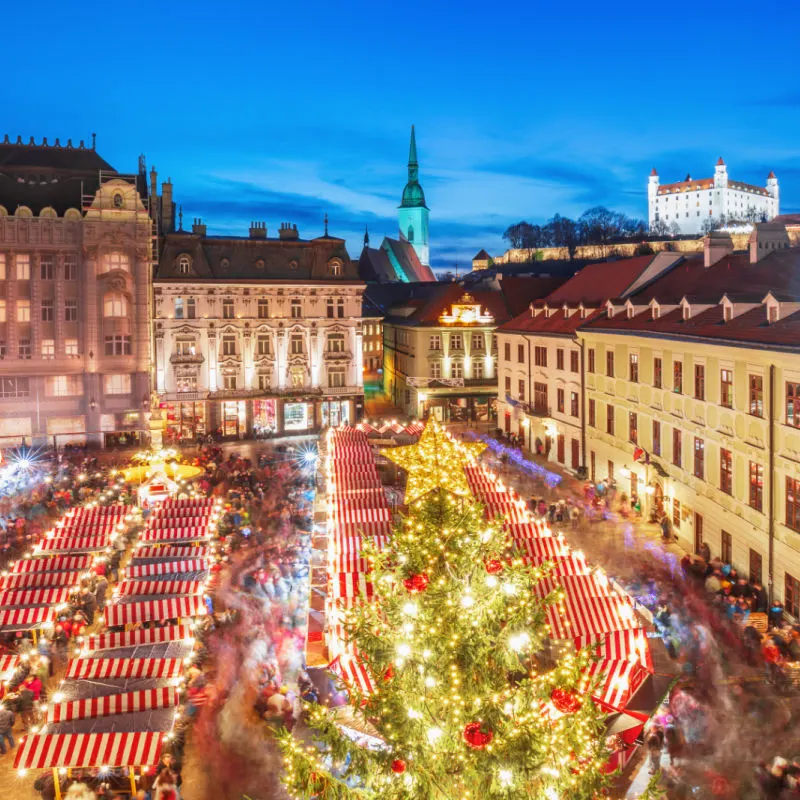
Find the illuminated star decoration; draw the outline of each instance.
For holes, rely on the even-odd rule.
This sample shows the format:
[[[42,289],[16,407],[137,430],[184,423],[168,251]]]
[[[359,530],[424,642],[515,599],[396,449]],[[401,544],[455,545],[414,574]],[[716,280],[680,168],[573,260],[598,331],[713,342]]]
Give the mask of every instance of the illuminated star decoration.
[[[435,421],[429,421],[416,444],[392,448],[382,449],[381,453],[407,472],[406,502],[412,501],[439,487],[456,495],[469,495],[470,491],[464,467],[475,462],[477,458],[486,447],[485,443],[461,443],[456,441]]]

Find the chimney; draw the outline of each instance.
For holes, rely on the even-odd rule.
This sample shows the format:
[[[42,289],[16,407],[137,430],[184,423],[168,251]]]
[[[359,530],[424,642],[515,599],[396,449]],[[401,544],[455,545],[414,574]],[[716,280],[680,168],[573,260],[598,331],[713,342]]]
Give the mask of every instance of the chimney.
[[[192,233],[201,236],[207,236],[207,229],[206,224],[202,223],[201,218],[194,218],[192,225]]]
[[[162,222],[162,232],[167,234],[175,231],[175,208],[173,200],[173,186],[170,177],[166,182],[162,182],[161,216]]]
[[[730,234],[719,231],[713,231],[704,238],[704,267],[708,268],[727,256],[733,253],[734,247],[733,241]]]
[[[265,222],[251,222],[249,230],[249,235],[251,239],[267,239],[267,228]]]
[[[156,230],[158,230],[158,203],[157,180],[157,173],[155,167],[152,166],[149,175],[150,180],[149,195],[149,201],[150,215],[156,226]]]
[[[279,240],[299,240],[299,235],[297,226],[287,222],[288,223],[281,223],[279,230]]]
[[[785,224],[773,221],[755,225],[749,239],[750,264],[755,264],[775,250],[788,248],[791,246]]]

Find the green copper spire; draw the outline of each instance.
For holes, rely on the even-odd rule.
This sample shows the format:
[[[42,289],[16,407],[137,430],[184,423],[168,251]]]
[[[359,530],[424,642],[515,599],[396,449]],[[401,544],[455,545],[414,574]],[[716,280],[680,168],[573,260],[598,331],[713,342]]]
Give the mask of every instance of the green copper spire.
[[[418,179],[419,165],[418,166],[415,132],[414,126],[412,124],[409,150],[408,171],[408,181],[403,191],[401,203],[401,207],[426,207],[424,193]]]

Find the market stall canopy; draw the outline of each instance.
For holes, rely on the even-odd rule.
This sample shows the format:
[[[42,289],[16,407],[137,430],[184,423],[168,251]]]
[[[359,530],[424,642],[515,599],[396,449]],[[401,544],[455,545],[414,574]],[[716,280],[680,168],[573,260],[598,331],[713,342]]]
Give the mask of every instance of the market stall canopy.
[[[181,675],[183,666],[182,659],[165,659],[148,658],[136,659],[114,658],[78,658],[70,661],[64,678],[74,679],[137,678],[174,678]]]
[[[193,558],[202,559],[208,558],[212,553],[211,548],[206,546],[191,545],[185,546],[161,545],[139,545],[133,553],[134,560],[143,559],[189,559]]]
[[[194,637],[191,626],[184,624],[114,633],[107,633],[89,636],[85,645],[86,649],[90,651],[123,648],[145,644],[150,644],[177,641],[191,641]]]
[[[77,556],[57,556],[20,559],[13,564],[10,571],[13,574],[21,574],[37,572],[86,571],[92,566],[92,555],[79,555]]]
[[[0,607],[7,608],[18,606],[58,605],[67,603],[72,589],[65,587],[60,588],[18,590],[0,591]]]
[[[203,572],[209,570],[209,562],[205,559],[186,559],[178,561],[173,561],[129,566],[125,571],[125,575],[126,579],[146,578],[158,576],[198,572]]]
[[[43,606],[30,608],[12,609],[0,609],[0,631],[23,631],[32,630],[51,623],[55,620],[56,613],[54,608]]]
[[[201,597],[182,597],[159,600],[151,600],[128,603],[121,603],[106,608],[104,612],[106,625],[113,626],[157,620],[179,619],[199,616],[207,614],[207,609]]]
[[[47,723],[56,723],[114,715],[134,713],[153,709],[175,707],[180,703],[180,690],[176,687],[164,687],[160,688],[116,694],[53,704],[49,708],[47,714]]]
[[[105,550],[110,544],[110,535],[100,535],[102,536],[82,537],[74,537],[42,540],[40,544],[36,545],[34,549],[34,553],[62,552],[69,553],[73,553],[77,551],[94,552],[99,552]]]
[[[204,582],[197,580],[124,580],[117,585],[116,590],[120,596],[143,595],[195,595],[204,593]]]
[[[0,578],[0,590],[31,588],[60,587],[73,587],[79,585],[84,573],[79,571],[69,571],[67,572],[38,572],[5,576]]]
[[[162,734],[158,732],[141,733],[56,734],[37,734],[26,737],[18,750],[14,765],[16,769],[81,768],[148,766],[156,764],[160,756],[162,744]]]

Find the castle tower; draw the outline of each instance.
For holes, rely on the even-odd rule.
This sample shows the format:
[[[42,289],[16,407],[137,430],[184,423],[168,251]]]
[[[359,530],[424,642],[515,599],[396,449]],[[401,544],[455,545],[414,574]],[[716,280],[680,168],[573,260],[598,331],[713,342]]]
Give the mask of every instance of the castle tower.
[[[657,208],[656,202],[658,194],[659,184],[659,177],[657,171],[654,166],[650,174],[648,182],[648,219],[649,225],[653,225],[656,218]]]
[[[767,190],[769,194],[774,200],[774,206],[773,213],[776,217],[780,212],[780,204],[778,180],[773,170],[770,172],[767,179]]]
[[[415,130],[412,124],[408,165],[408,181],[403,191],[398,215],[400,234],[401,238],[407,240],[414,248],[421,263],[426,266],[430,265],[429,250],[429,210],[426,205],[424,193],[418,179],[419,166],[417,158]]]

